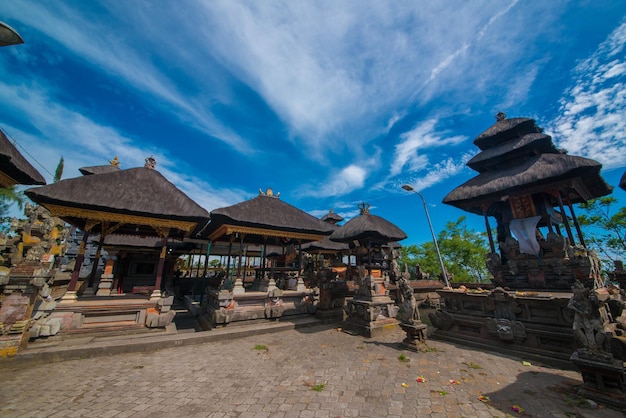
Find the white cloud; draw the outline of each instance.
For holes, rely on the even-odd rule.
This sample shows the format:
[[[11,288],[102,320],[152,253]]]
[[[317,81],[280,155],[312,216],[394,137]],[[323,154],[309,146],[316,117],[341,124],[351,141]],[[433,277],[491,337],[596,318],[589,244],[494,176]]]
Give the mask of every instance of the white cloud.
[[[203,36],[226,67],[261,94],[299,139],[303,139],[315,158],[329,151],[339,152],[362,147],[377,131],[371,127],[389,128],[394,121],[395,109],[404,108],[416,91],[420,92],[420,100],[432,96],[434,91],[450,91],[461,85],[465,89],[463,99],[473,94],[481,95],[476,89],[492,89],[503,84],[489,86],[475,80],[502,71],[502,62],[514,64],[518,58],[516,37],[512,34],[500,38],[495,47],[493,31],[507,24],[504,18],[517,5],[517,1],[507,2],[498,11],[481,2],[371,2],[366,4],[346,2],[289,2],[257,3],[230,1],[203,2],[208,13],[202,17],[211,23],[204,26]],[[543,25],[549,14],[542,10],[542,18],[532,17],[533,26],[537,31]],[[516,22],[523,22],[535,13],[516,9]],[[508,86],[516,84],[516,78],[500,73],[500,80]],[[485,43],[489,44],[487,58],[475,53],[471,48],[483,48]],[[514,28],[527,34],[527,27],[521,23]],[[420,91],[425,84],[430,84],[428,93]]]
[[[13,86],[0,81],[0,103],[10,103],[14,112],[19,113],[28,111],[35,116],[31,121],[40,134],[36,136],[23,131],[15,126],[2,125],[4,130],[23,147],[29,150],[26,158],[30,160],[34,157],[44,168],[39,170],[49,183],[61,156],[65,157],[63,179],[80,176],[79,168],[84,166],[103,165],[117,155],[123,169],[143,166],[145,158],[153,154],[156,159],[158,171],[200,205],[208,210],[233,204],[243,199],[244,193],[240,191],[215,188],[202,179],[189,175],[179,174],[185,163],[174,159],[168,153],[153,149],[152,145],[139,143],[121,134],[111,127],[100,125],[71,109],[64,108],[48,96],[46,91],[36,86]]]
[[[157,55],[166,54],[169,60],[174,60],[184,55],[178,52],[185,49],[182,44],[172,45],[171,33],[151,30],[154,38],[146,37],[147,27],[137,25],[141,22],[145,23],[145,17],[140,18],[141,12],[140,8],[127,8],[117,16],[129,15],[130,19],[136,18],[135,23],[122,28],[119,23],[111,20],[92,19],[67,5],[58,4],[52,9],[39,2],[24,2],[19,4],[7,5],[7,14],[17,20],[23,20],[74,54],[77,59],[82,60],[100,70],[114,75],[127,85],[153,97],[153,105],[166,107],[170,113],[176,114],[181,121],[229,144],[241,152],[249,152],[249,145],[230,129],[226,127],[209,111],[211,103],[196,92],[192,94],[180,90],[179,84],[155,64],[151,51],[156,51]],[[179,77],[189,76],[196,79],[200,87],[207,78],[201,74],[194,74],[190,71],[196,66],[180,66]],[[164,51],[164,45],[168,45],[172,48]],[[156,14],[152,17],[164,18]]]
[[[408,183],[417,191],[421,191],[441,182],[448,178],[457,174],[462,170],[466,168],[466,164],[472,155],[466,154],[461,157],[460,161],[456,161],[452,158],[448,158],[435,165],[433,169],[429,171],[426,175],[411,181]]]
[[[560,101],[560,111],[561,115],[547,125],[547,130],[551,132],[558,145],[574,155],[584,156],[601,162],[606,169],[626,166],[626,120],[623,116],[626,109],[626,64],[623,52],[626,45],[626,22],[624,22],[600,45],[596,52],[578,65],[575,69],[571,87],[565,91]]]
[[[366,168],[360,165],[352,164],[333,174],[332,174],[331,178],[323,187],[317,188],[305,187],[302,192],[303,196],[321,197],[342,196],[356,189],[359,189],[363,187],[368,173]]]
[[[390,168],[389,177],[393,177],[404,171],[413,172],[423,170],[429,163],[428,157],[424,154],[420,154],[417,152],[424,152],[429,149],[459,144],[464,141],[467,137],[456,135],[448,136],[448,132],[438,132],[436,129],[437,120],[431,119],[419,124],[410,131],[400,135],[401,142],[395,146],[394,158]]]

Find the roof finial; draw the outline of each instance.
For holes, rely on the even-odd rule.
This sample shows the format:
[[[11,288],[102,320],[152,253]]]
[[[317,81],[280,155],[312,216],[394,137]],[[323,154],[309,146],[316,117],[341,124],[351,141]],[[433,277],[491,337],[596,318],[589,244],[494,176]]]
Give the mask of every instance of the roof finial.
[[[501,121],[506,119],[506,115],[505,113],[500,111],[500,112],[497,113],[495,117],[497,121]]]
[[[268,196],[269,197],[274,197],[278,198],[280,196],[280,192],[279,192],[274,195],[272,188],[267,188],[267,191],[265,192],[261,189],[259,189],[259,194]]]
[[[117,154],[113,159],[109,161],[110,165],[114,167],[119,167],[120,164],[119,161]]]
[[[156,165],[156,159],[152,156],[151,156],[145,159],[145,168],[155,169]]]
[[[360,214],[362,215],[365,214],[369,214],[369,210],[370,204],[366,203],[367,202],[363,202],[357,206],[360,210]]]

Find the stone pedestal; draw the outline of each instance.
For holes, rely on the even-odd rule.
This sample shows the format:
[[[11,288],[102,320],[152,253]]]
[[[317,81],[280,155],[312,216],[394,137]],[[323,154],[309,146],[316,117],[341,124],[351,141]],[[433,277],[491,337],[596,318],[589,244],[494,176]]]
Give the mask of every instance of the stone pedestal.
[[[401,322],[399,326],[406,332],[407,336],[401,343],[402,347],[414,351],[419,351],[420,347],[426,342],[427,336],[427,325],[419,321],[414,322],[416,323],[410,324]]]
[[[572,355],[570,359],[578,368],[582,376],[584,384],[579,393],[579,395],[620,408],[626,408],[626,375],[624,369],[624,364],[622,360],[615,359],[611,354],[607,353],[591,351],[587,349],[579,349]]]
[[[345,308],[347,316],[342,325],[344,332],[361,335],[370,338],[379,336],[396,330],[400,322],[395,319],[398,309],[385,290],[381,280],[376,280],[370,276],[365,278],[364,282],[360,285],[359,290],[352,300],[348,301]]]
[[[60,302],[63,303],[72,303],[77,301],[78,300],[77,293],[76,291],[67,291],[62,297]]]
[[[232,294],[245,294],[245,289],[243,285],[243,282],[241,277],[237,277],[235,280],[235,281],[232,292],[234,293]]]
[[[150,301],[158,301],[161,297],[161,290],[159,289],[154,289],[151,294],[150,299]]]
[[[103,274],[98,285],[98,288],[96,292],[96,296],[110,296],[113,284],[113,274]]]

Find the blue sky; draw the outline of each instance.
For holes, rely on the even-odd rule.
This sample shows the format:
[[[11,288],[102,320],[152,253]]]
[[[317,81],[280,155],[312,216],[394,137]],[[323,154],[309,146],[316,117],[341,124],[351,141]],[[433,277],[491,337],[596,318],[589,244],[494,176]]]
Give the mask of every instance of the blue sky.
[[[145,158],[153,154],[159,171],[208,211],[247,200],[270,187],[285,201],[318,217],[332,209],[347,219],[357,214],[359,202],[370,202],[371,212],[398,225],[410,237],[402,244],[418,244],[431,239],[420,198],[399,188],[409,182],[426,197],[435,232],[466,213],[441,203],[444,195],[476,174],[464,165],[478,150],[471,141],[495,122],[494,115],[501,110],[511,117],[531,117],[571,154],[592,158],[603,163],[603,177],[615,187],[626,167],[626,1],[601,1],[278,1],[26,1],[0,2],[0,19],[18,31],[26,44],[0,48],[0,127],[25,150],[28,159],[50,182],[61,155],[65,161],[64,179],[79,176],[78,167],[107,164],[117,154],[123,168],[143,166]],[[467,213],[469,227],[483,231],[482,218]],[[626,205],[625,192],[616,188],[614,196]]]

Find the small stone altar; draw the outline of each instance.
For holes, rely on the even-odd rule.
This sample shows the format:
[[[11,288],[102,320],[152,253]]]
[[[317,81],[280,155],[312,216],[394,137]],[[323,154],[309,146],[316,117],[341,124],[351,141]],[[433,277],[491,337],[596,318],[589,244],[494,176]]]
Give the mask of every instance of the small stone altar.
[[[390,242],[399,241],[406,238],[406,234],[395,225],[384,219],[369,213],[369,204],[364,202],[359,205],[360,215],[334,231],[329,237],[330,241],[347,243],[356,251],[358,270],[358,289],[352,299],[347,302],[344,308],[346,316],[343,322],[343,330],[348,333],[358,334],[371,338],[397,329],[399,322],[395,319],[398,309],[389,295],[390,276],[399,277],[394,250],[386,256],[382,247]],[[391,272],[389,266],[394,266]],[[382,255],[383,259],[376,259]]]
[[[358,289],[352,299],[347,302],[344,309],[347,316],[343,322],[342,327],[345,332],[352,333],[365,336],[369,338],[376,337],[390,331],[395,330],[400,323],[395,319],[398,309],[389,295],[389,291],[385,286],[383,279],[374,277],[361,268],[361,281]]]

